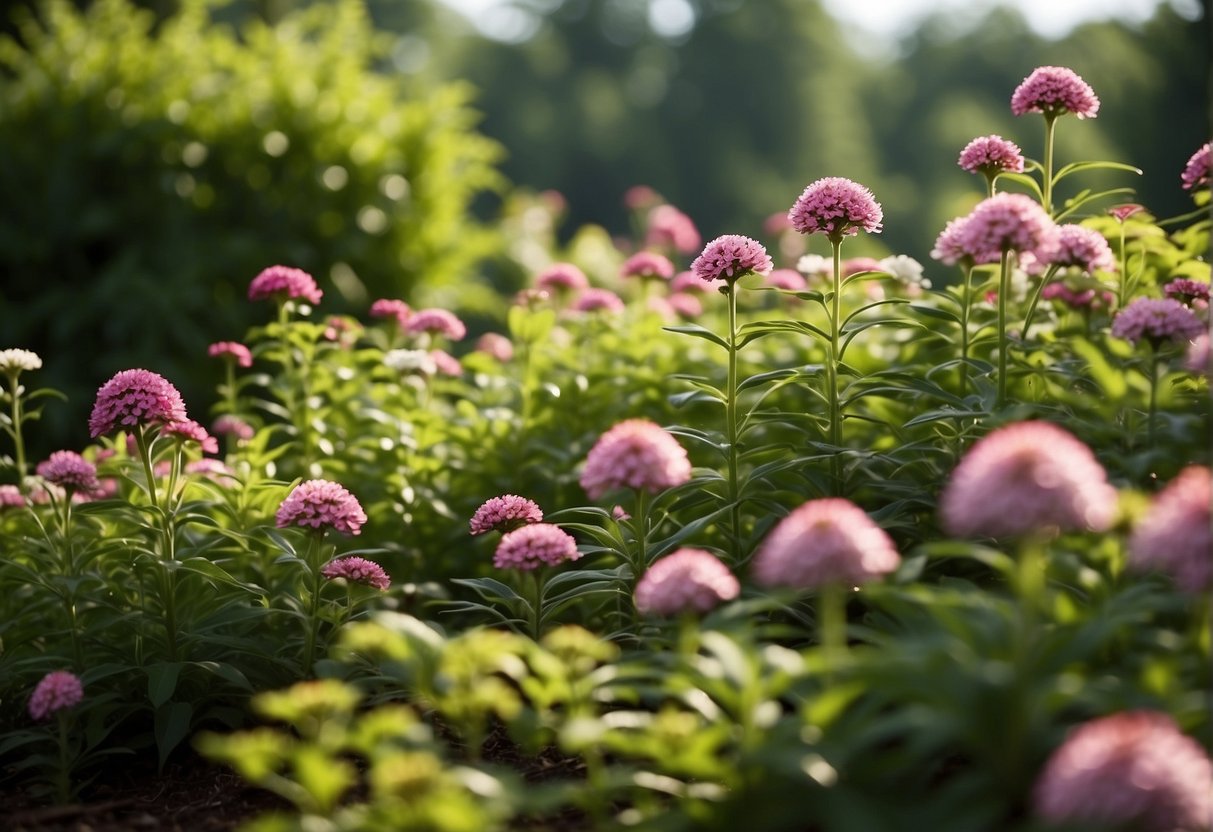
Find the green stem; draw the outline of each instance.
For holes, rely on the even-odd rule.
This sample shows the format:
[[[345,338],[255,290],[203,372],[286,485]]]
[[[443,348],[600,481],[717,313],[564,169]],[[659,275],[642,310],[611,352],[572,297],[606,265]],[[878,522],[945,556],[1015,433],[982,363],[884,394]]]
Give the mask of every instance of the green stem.
[[[1032,297],[1026,314],[1021,337],[1024,342],[1027,341],[1030,328],[1034,315],[1036,309],[1044,288],[1056,274],[1059,269],[1058,265],[1050,265],[1034,292]]]
[[[71,797],[71,789],[69,759],[68,730],[68,715],[62,710],[57,713],[58,725],[58,739],[59,753],[58,768],[56,774],[56,800],[59,805],[66,805]]]
[[[846,586],[832,581],[820,588],[819,596],[818,623],[819,638],[825,660],[827,679],[835,676],[846,652]]]
[[[1148,369],[1149,391],[1147,423],[1147,447],[1152,450],[1155,442],[1155,424],[1157,408],[1158,363],[1152,343],[1148,353]]]
[[[150,447],[144,426],[136,425],[134,434],[138,451],[145,475],[145,490],[153,507],[159,510],[159,504],[156,486],[156,480],[151,459]]]
[[[238,406],[235,377],[235,361],[228,358],[225,362],[225,366],[226,384],[225,388],[227,412],[230,415],[236,415]]]
[[[544,584],[543,566],[533,571],[525,578],[529,592],[530,609],[529,614],[529,633],[532,640],[538,641],[541,634],[541,614]]]
[[[841,460],[839,456],[841,445],[841,424],[842,416],[839,395],[838,368],[841,361],[840,352],[841,304],[842,285],[841,268],[841,252],[842,236],[831,236],[833,272],[833,292],[831,300],[830,327],[830,352],[827,368],[828,376],[829,428],[829,440],[831,447],[831,472],[835,495],[841,495],[843,491],[843,478]]]
[[[726,440],[728,444],[727,462],[728,466],[728,496],[730,504],[730,520],[733,563],[740,563],[742,559],[740,501],[738,471],[737,389],[738,379],[737,312],[736,283],[728,283],[726,291],[728,302],[728,374],[726,394]]]
[[[961,316],[961,357],[960,398],[966,396],[969,377],[969,367],[968,363],[970,342],[969,324],[971,301],[971,281],[973,268],[971,264],[965,266],[964,271]]]
[[[637,503],[634,523],[635,543],[635,552],[632,564],[632,576],[631,589],[633,590],[647,569],[648,562],[647,541],[649,518],[649,493],[642,488],[637,491]]]
[[[20,370],[14,370],[8,374],[12,403],[12,417],[11,434],[14,441],[14,445],[19,487],[24,490],[24,483],[27,471],[27,464],[22,429],[22,400],[20,394],[21,387],[18,380]]]
[[[1047,214],[1052,215],[1053,158],[1053,151],[1056,115],[1045,114],[1045,131],[1044,164],[1042,188],[1042,207]]]
[[[1128,276],[1126,242],[1126,235],[1124,221],[1120,222],[1119,234],[1120,276],[1118,285],[1117,306],[1118,310],[1123,309],[1128,290]]]
[[[998,299],[997,335],[998,339],[998,374],[996,408],[1002,408],[1006,402],[1008,338],[1007,333],[1007,308],[1010,283],[1010,274],[1009,251],[1003,249],[1000,260],[1000,277]]]
[[[76,574],[73,539],[71,534],[72,514],[72,489],[67,489],[64,499],[61,534],[63,557],[63,574],[69,581],[64,600],[69,626],[69,633],[72,646],[74,668],[78,673],[84,667],[75,599],[76,590],[70,581]]]
[[[135,427],[136,443],[145,474],[148,497],[157,516],[160,536],[160,566],[159,585],[167,649],[170,661],[176,661],[178,654],[176,617],[175,612],[175,573],[169,565],[175,558],[175,533],[171,514],[170,495],[166,495],[166,505],[160,505],[149,441],[143,424]]]
[[[323,579],[320,562],[321,542],[322,534],[309,534],[308,548],[305,558],[312,582],[307,619],[307,626],[302,671],[304,677],[311,677],[313,673],[315,650],[318,637],[320,600]]]

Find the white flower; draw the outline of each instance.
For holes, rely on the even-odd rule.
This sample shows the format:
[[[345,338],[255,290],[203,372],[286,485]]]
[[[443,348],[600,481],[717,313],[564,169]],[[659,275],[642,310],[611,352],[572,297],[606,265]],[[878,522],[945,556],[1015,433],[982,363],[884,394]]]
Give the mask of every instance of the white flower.
[[[905,255],[897,255],[884,258],[880,262],[880,268],[890,274],[898,281],[908,286],[915,286],[927,289],[931,287],[931,281],[923,277],[924,267],[917,260]]]
[[[804,275],[828,274],[832,272],[832,261],[820,255],[812,254],[806,254],[799,259],[796,269]]]
[[[42,359],[34,352],[23,349],[0,350],[0,372],[9,373],[31,370],[36,370],[42,368]]]
[[[426,375],[434,375],[437,371],[437,366],[435,361],[428,351],[422,350],[395,349],[385,353],[383,360],[385,366],[398,372],[419,372]]]

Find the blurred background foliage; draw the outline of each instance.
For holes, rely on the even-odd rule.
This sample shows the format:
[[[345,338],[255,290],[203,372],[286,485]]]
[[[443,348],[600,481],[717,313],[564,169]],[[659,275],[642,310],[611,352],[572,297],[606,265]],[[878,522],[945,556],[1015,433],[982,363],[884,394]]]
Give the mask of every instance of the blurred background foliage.
[[[70,447],[84,443],[84,419],[97,386],[119,369],[145,365],[177,382],[197,418],[206,413],[220,369],[204,357],[207,342],[237,337],[267,313],[241,301],[248,282],[262,267],[279,262],[310,270],[327,292],[322,311],[362,313],[377,296],[456,307],[483,326],[505,314],[492,288],[511,292],[530,276],[509,254],[521,195],[552,189],[566,198],[558,243],[591,222],[618,236],[631,230],[622,195],[633,184],[648,184],[693,217],[706,239],[724,232],[761,236],[764,218],[785,211],[808,182],[830,174],[871,186],[886,211],[885,231],[849,253],[907,253],[924,262],[941,227],[981,197],[979,182],[955,166],[959,151],[972,137],[998,132],[1039,158],[1041,120],[1010,115],[1010,92],[1036,65],[1071,66],[1093,86],[1104,103],[1097,120],[1067,120],[1058,134],[1058,160],[1096,158],[1135,163],[1147,174],[1128,183],[1158,217],[1191,208],[1178,176],[1187,158],[1209,136],[1209,8],[1164,3],[1145,24],[1087,23],[1059,41],[1038,37],[1013,8],[998,8],[976,25],[959,28],[953,15],[938,14],[882,52],[854,50],[839,23],[811,0],[504,0],[478,26],[437,0],[233,0],[27,1],[10,9],[0,60],[0,299],[6,346],[35,349],[47,362],[36,382],[66,389],[73,401],[48,408],[49,436]]]

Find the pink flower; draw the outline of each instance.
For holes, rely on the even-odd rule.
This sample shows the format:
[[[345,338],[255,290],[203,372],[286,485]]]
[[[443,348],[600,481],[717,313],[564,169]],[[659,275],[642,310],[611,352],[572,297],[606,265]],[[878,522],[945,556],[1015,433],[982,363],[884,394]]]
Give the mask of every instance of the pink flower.
[[[958,163],[961,168],[972,173],[980,173],[988,176],[1002,172],[1024,172],[1024,160],[1021,150],[1016,144],[997,135],[990,135],[976,138],[969,142],[959,155]]]
[[[690,218],[672,205],[662,204],[652,209],[648,215],[648,225],[644,246],[652,248],[668,248],[683,254],[688,254],[698,249],[703,241],[698,230]]]
[[[554,263],[546,268],[537,275],[534,282],[535,287],[541,290],[556,293],[578,292],[588,287],[588,280],[582,270],[575,265],[568,263]]]
[[[245,441],[252,439],[255,434],[254,428],[245,421],[234,415],[222,415],[214,421],[212,428],[217,435],[232,436],[238,440]]]
[[[183,442],[188,441],[199,442],[204,453],[218,453],[218,444],[216,439],[208,434],[206,430],[195,421],[188,419],[167,424],[162,428],[161,435],[170,436]]]
[[[770,287],[777,289],[789,291],[796,291],[805,290],[808,281],[797,271],[793,269],[775,269],[768,274],[765,284]]]
[[[247,294],[250,300],[271,300],[302,299],[314,305],[319,303],[323,295],[312,276],[306,272],[299,269],[275,264],[265,269],[256,276],[250,284]]]
[[[959,241],[961,248],[978,264],[999,262],[1003,251],[1030,252],[1040,260],[1049,261],[1057,246],[1059,233],[1056,225],[1039,204],[1026,195],[1015,193],[1001,193],[980,202],[963,223]]]
[[[557,566],[565,562],[579,559],[581,555],[573,538],[557,526],[543,523],[536,523],[523,526],[505,534],[499,543],[494,554],[493,566],[503,569],[534,570],[544,565]]]
[[[690,269],[678,273],[670,280],[669,289],[670,293],[691,292],[706,292],[723,285],[723,282],[706,283]]]
[[[622,312],[626,306],[620,297],[609,290],[597,288],[592,288],[584,290],[571,307],[576,312],[598,312],[615,313]]]
[[[407,326],[412,311],[410,306],[402,300],[396,299],[377,299],[372,304],[369,310],[370,317],[376,319],[393,319],[400,328]]]
[[[99,389],[89,421],[90,435],[94,437],[137,425],[161,425],[187,419],[185,406],[178,390],[159,374],[142,369],[132,369],[119,372]]]
[[[220,481],[233,485],[237,483],[233,470],[220,460],[212,458],[201,458],[187,463],[184,469],[186,473],[204,476],[216,481]]]
[[[1070,731],[1063,744],[1050,757],[1039,776],[1032,795],[1036,813],[1046,821],[1059,824],[1089,824],[1150,832],[1171,832],[1208,830],[1213,811],[1213,764],[1201,744],[1184,734],[1167,714],[1139,711],[1118,713],[1088,722]]]
[[[407,322],[406,329],[412,333],[428,333],[444,336],[453,341],[461,340],[466,334],[466,327],[460,319],[449,311],[444,309],[433,308],[415,311]]]
[[[637,211],[648,209],[660,203],[663,198],[652,188],[645,185],[636,185],[626,189],[623,198],[624,205],[630,210]]]
[[[1111,335],[1129,341],[1135,344],[1144,338],[1156,347],[1167,341],[1189,342],[1205,331],[1205,327],[1190,309],[1175,299],[1137,298],[1117,314],[1112,323]]]
[[[1185,365],[1190,372],[1201,374],[1207,377],[1210,373],[1210,365],[1211,361],[1209,332],[1202,333],[1189,343]]]
[[[233,361],[242,368],[252,367],[253,357],[248,347],[238,342],[223,341],[210,344],[208,348],[208,356],[213,357],[226,357]]]
[[[530,500],[514,494],[505,494],[488,500],[475,511],[469,523],[470,535],[479,535],[492,531],[507,532],[524,525],[543,522],[543,512],[537,504]]]
[[[859,585],[896,569],[900,562],[900,557],[890,537],[855,504],[843,498],[827,498],[808,501],[782,519],[763,541],[753,559],[752,574],[758,584],[769,587],[780,586],[808,589],[830,584]]]
[[[697,296],[683,292],[672,294],[666,299],[671,310],[679,317],[685,320],[692,320],[699,317],[703,314],[703,305]]]
[[[531,287],[520,290],[514,297],[514,305],[520,307],[533,309],[544,305],[551,299],[551,293],[547,290]]]
[[[1188,466],[1158,494],[1145,516],[1134,529],[1129,542],[1129,567],[1142,571],[1157,570],[1170,575],[1181,590],[1195,595],[1213,589],[1213,535],[1211,531],[1210,503],[1213,498],[1210,469],[1202,466]]]
[[[1166,296],[1177,300],[1191,307],[1197,301],[1204,301],[1206,305],[1210,299],[1210,284],[1189,279],[1179,278],[1166,284],[1163,288]]]
[[[1073,289],[1062,282],[1051,282],[1041,290],[1041,298],[1060,302],[1074,309],[1085,309],[1099,307],[1109,308],[1114,302],[1116,297],[1110,292],[1103,292],[1097,293],[1094,289],[1078,290]]]
[[[331,528],[344,534],[357,535],[367,518],[357,499],[340,484],[326,480],[316,479],[303,482],[294,489],[281,504],[276,514],[276,527],[298,526],[321,531]]]
[[[746,274],[767,274],[772,270],[773,264],[764,247],[753,239],[739,235],[725,235],[716,238],[707,244],[702,253],[691,263],[691,270],[704,281],[724,280],[730,284]]]
[[[514,357],[514,349],[510,340],[504,335],[493,332],[486,332],[479,337],[476,344],[476,351],[485,353],[501,363],[508,363]]]
[[[871,257],[864,256],[845,259],[840,265],[841,273],[844,278],[848,278],[862,272],[874,272],[883,271],[883,267],[881,261]]]
[[[76,452],[68,450],[61,450],[52,453],[48,459],[38,464],[35,472],[47,481],[70,491],[93,492],[99,487],[95,465]]]
[[[1117,271],[1116,259],[1106,239],[1099,232],[1074,224],[1058,225],[1058,245],[1049,260],[1052,264],[1064,267],[1077,267],[1088,273],[1099,271]]]
[[[675,272],[674,264],[663,255],[648,251],[641,251],[628,258],[621,267],[621,276],[625,278],[659,279],[668,280],[672,278]]]
[[[691,466],[685,450],[672,435],[658,425],[646,419],[629,419],[617,424],[600,436],[588,455],[579,482],[592,500],[613,489],[628,488],[656,493],[689,481],[691,476]]]
[[[352,583],[361,583],[385,592],[390,587],[390,577],[378,563],[356,556],[348,556],[333,560],[323,566],[320,574],[328,580],[343,579]]]
[[[46,719],[56,713],[73,707],[83,700],[83,687],[80,678],[68,671],[54,671],[47,674],[37,685],[29,701],[28,708],[31,718],[40,721]]]
[[[0,509],[24,507],[26,505],[26,501],[20,490],[16,485],[8,484],[0,484]]]
[[[634,598],[637,612],[662,616],[673,616],[683,613],[706,613],[723,602],[736,598],[740,591],[740,583],[724,563],[707,551],[693,548],[683,548],[654,562],[636,585]]]
[[[1017,116],[1035,112],[1043,113],[1047,118],[1054,118],[1068,112],[1073,113],[1080,119],[1095,117],[1099,109],[1100,101],[1090,86],[1072,70],[1063,67],[1046,66],[1035,69],[1015,90],[1011,99],[1011,112]]]
[[[1191,191],[1209,183],[1213,168],[1213,143],[1205,143],[1189,159],[1181,176],[1184,189]]]
[[[1131,216],[1137,213],[1144,211],[1144,207],[1138,204],[1125,204],[1114,206],[1108,209],[1108,213],[1114,217],[1118,222],[1122,224]]]
[[[965,247],[965,227],[968,221],[968,217],[962,217],[950,220],[938,237],[929,256],[947,265],[956,265],[963,262],[968,264],[972,264],[972,256]]]
[[[883,215],[882,208],[868,189],[851,180],[839,177],[826,177],[818,180],[808,185],[789,211],[789,220],[796,231],[805,234],[821,232],[832,238],[856,234],[859,228],[871,233],[880,233],[882,226]]]
[[[954,537],[1012,537],[1050,529],[1103,531],[1110,527],[1117,509],[1117,492],[1107,481],[1106,473],[1089,448],[1061,427],[1043,421],[1027,421],[1001,427],[976,442],[962,458],[939,497],[943,528]]]
[[[356,339],[363,329],[360,323],[347,317],[337,316],[329,316],[326,321],[326,327],[323,333],[324,339],[331,342],[337,342],[342,348],[348,348]]]
[[[463,373],[463,368],[458,358],[442,350],[436,349],[432,349],[428,354],[435,368],[435,371],[439,374],[451,377],[460,377]]]
[[[767,216],[763,223],[763,233],[770,236],[776,236],[794,229],[787,214],[783,212],[777,212]]]

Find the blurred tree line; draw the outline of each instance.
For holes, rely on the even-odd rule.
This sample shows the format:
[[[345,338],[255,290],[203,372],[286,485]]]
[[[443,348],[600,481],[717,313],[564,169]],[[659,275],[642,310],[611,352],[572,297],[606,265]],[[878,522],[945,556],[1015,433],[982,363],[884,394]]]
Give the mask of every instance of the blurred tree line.
[[[142,365],[175,379],[201,420],[219,372],[204,356],[207,342],[238,337],[265,313],[241,301],[248,282],[263,266],[281,262],[313,271],[326,291],[325,310],[361,313],[376,296],[449,303],[493,315],[490,281],[510,290],[524,276],[499,257],[504,241],[495,220],[509,207],[507,184],[562,192],[568,203],[562,234],[590,222],[626,233],[625,189],[649,184],[693,217],[707,239],[723,232],[761,236],[763,218],[786,210],[807,183],[824,175],[846,176],[871,187],[886,211],[885,233],[849,250],[906,253],[924,261],[941,227],[981,197],[980,182],[956,168],[957,153],[972,137],[998,132],[1039,158],[1041,120],[1010,115],[1010,92],[1036,65],[1069,65],[1091,84],[1104,102],[1097,120],[1066,122],[1059,132],[1058,159],[1097,158],[1135,163],[1146,177],[1114,176],[1160,217],[1190,208],[1178,178],[1186,159],[1209,135],[1209,0],[1200,21],[1187,21],[1166,4],[1137,31],[1113,22],[1087,24],[1059,42],[1036,37],[1014,10],[1000,9],[961,36],[948,16],[930,19],[891,54],[872,59],[853,52],[838,24],[812,0],[504,0],[480,22],[499,36],[488,39],[438,0],[143,0],[26,0],[7,21],[0,54],[0,310],[6,328],[3,345],[36,349],[48,364],[36,381],[68,390],[72,408],[61,407],[59,442],[79,446],[93,390],[116,370]]]

